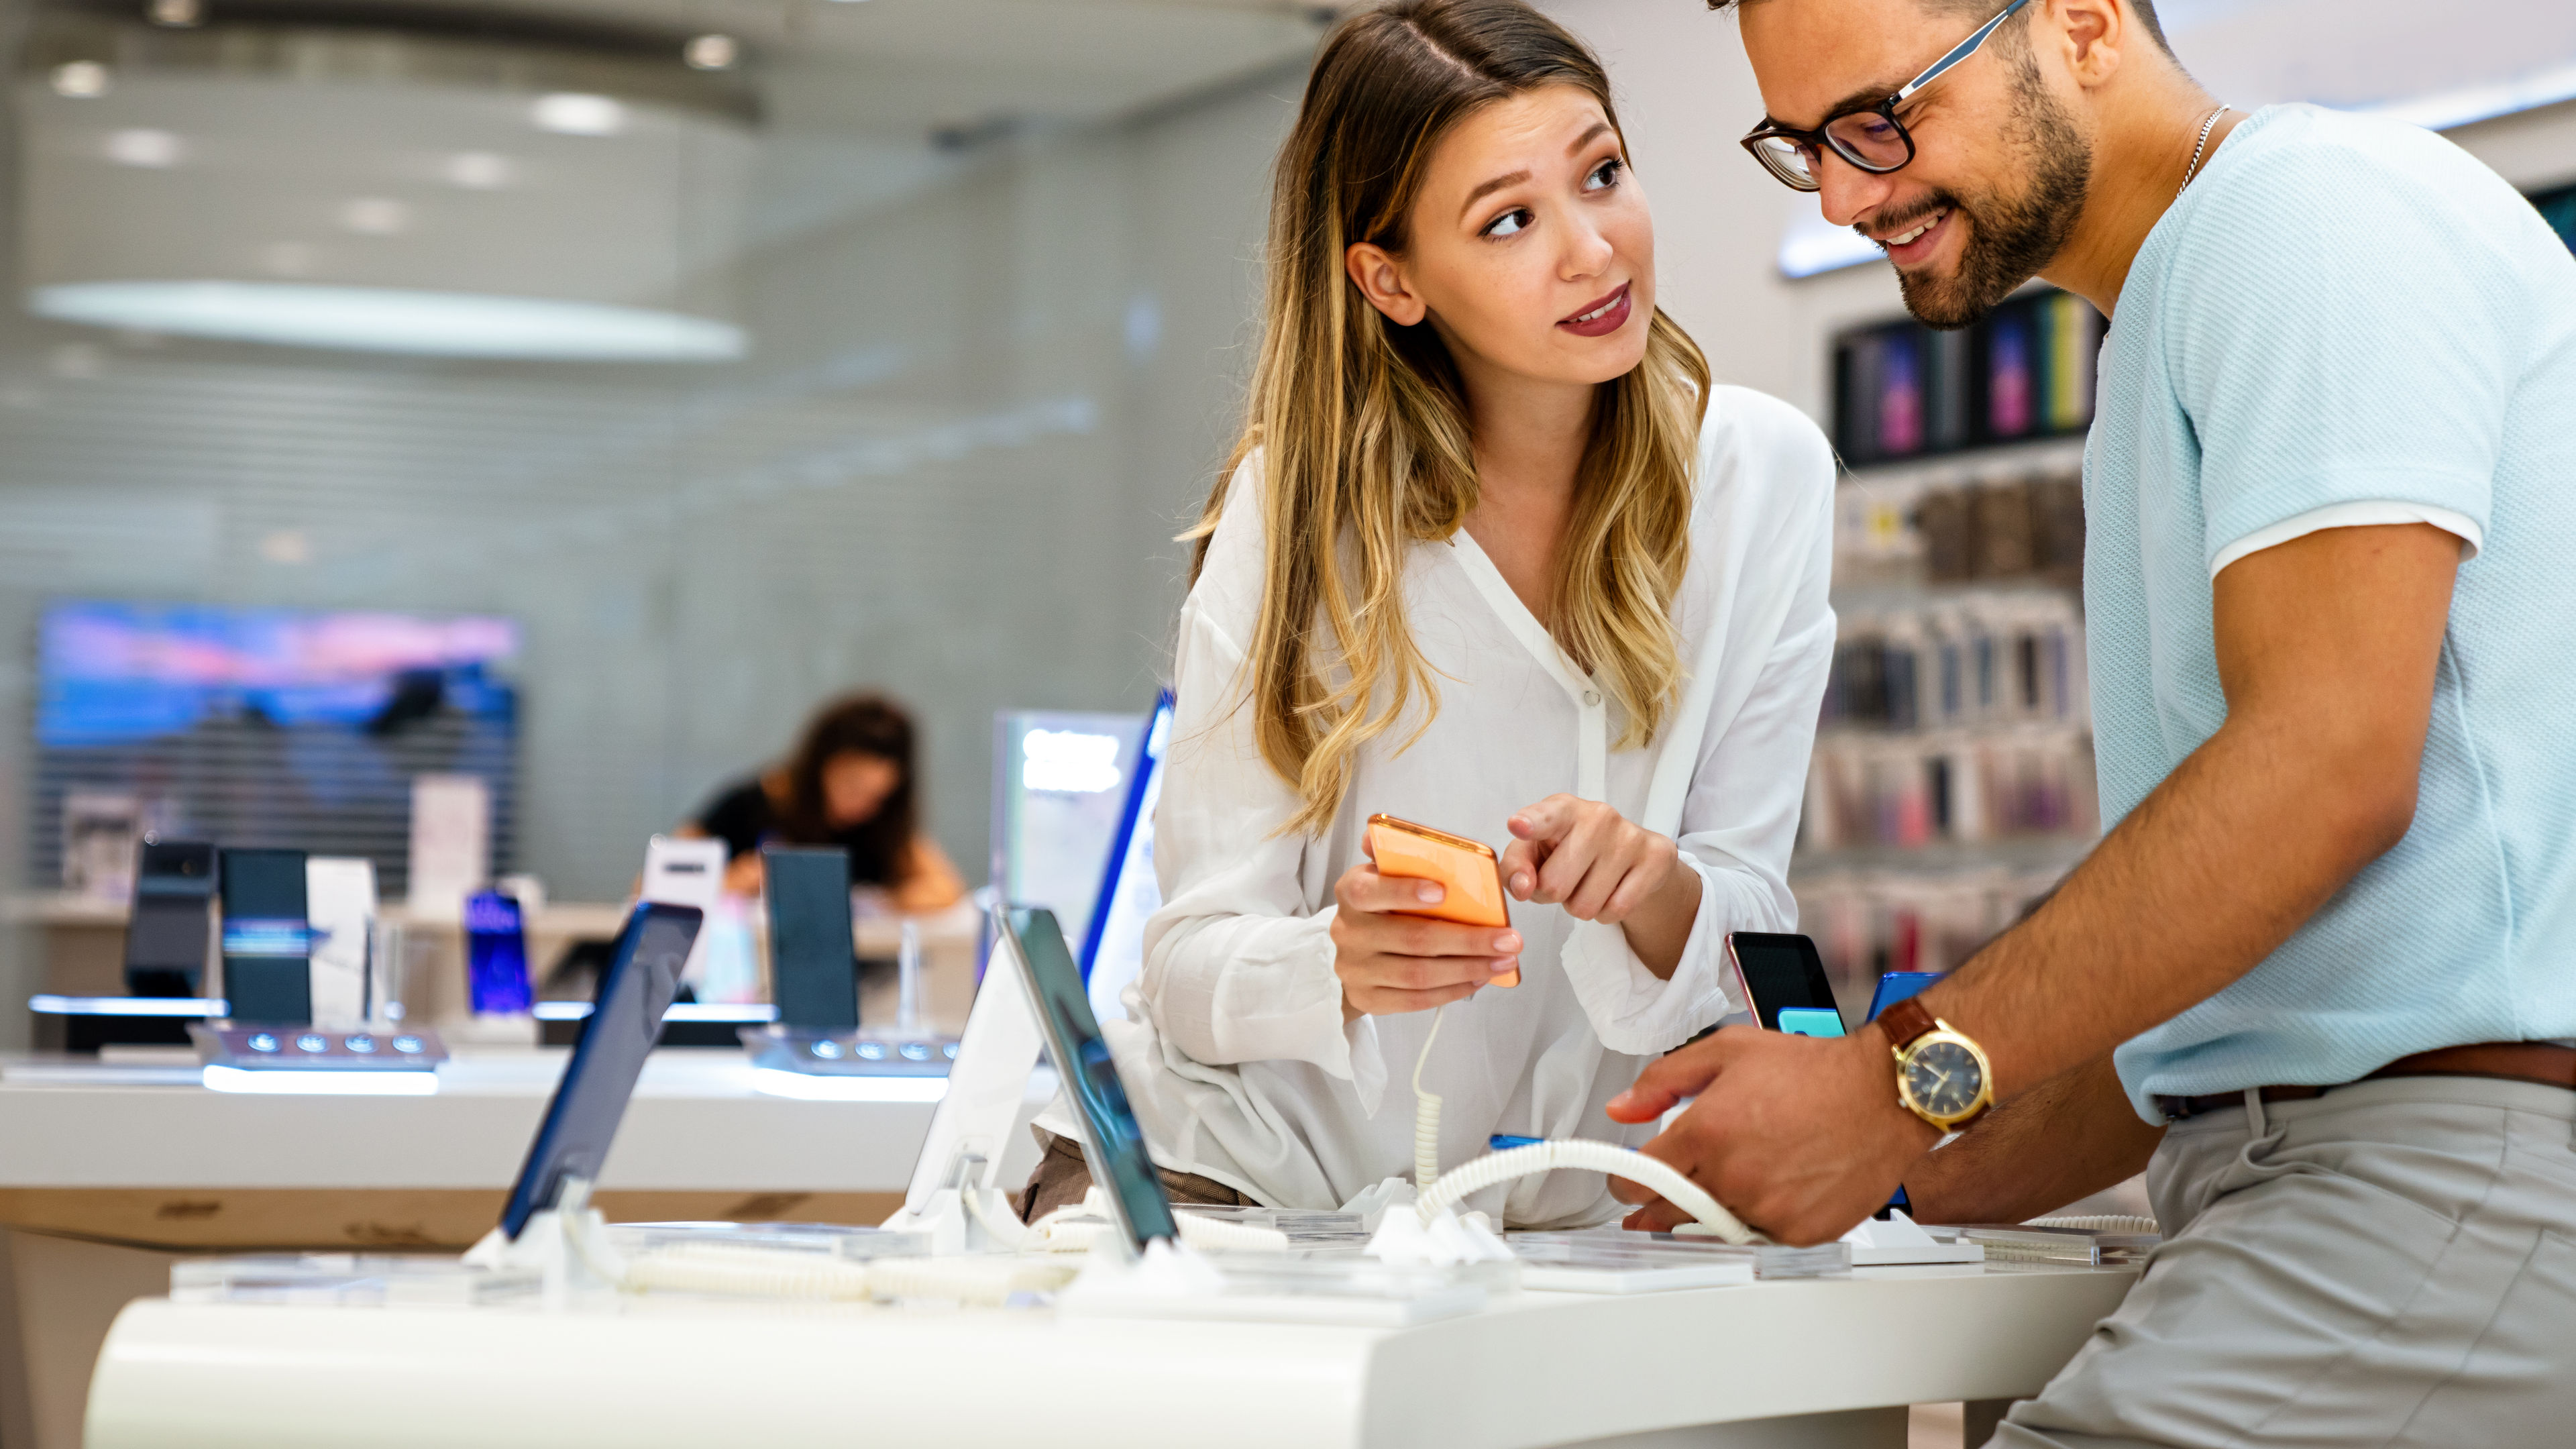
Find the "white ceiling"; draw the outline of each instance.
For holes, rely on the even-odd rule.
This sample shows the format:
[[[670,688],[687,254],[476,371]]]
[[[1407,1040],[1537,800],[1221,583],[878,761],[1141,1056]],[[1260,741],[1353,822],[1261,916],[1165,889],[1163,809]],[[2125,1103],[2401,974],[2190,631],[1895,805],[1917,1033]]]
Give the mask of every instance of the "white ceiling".
[[[544,14],[693,33],[721,30],[742,42],[766,115],[742,239],[752,247],[912,193],[974,159],[933,142],[934,133],[1039,134],[1095,125],[1289,71],[1311,51],[1340,5],[1300,0],[552,0],[548,3],[427,0],[440,9]]]

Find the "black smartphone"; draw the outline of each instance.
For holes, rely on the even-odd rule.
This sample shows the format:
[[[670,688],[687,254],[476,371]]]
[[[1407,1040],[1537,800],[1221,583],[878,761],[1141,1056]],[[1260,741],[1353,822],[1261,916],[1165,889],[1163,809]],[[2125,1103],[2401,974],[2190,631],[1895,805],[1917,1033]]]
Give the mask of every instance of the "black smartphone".
[[[848,856],[844,848],[763,846],[762,857],[769,926],[772,993],[782,1028],[829,1032],[855,1030],[860,1023]]]
[[[1796,934],[1735,932],[1726,937],[1728,957],[1749,1004],[1763,1028],[1805,1036],[1840,1037],[1846,1029],[1817,949],[1811,938]]]
[[[212,911],[217,885],[217,847],[210,842],[147,839],[139,844],[132,908],[124,948],[123,972],[129,994],[140,997],[195,997],[201,994],[211,939]]]
[[[299,1025],[311,1022],[310,952],[305,851],[299,850],[226,848],[220,851],[223,985],[230,1020],[275,1025]]]
[[[1007,912],[1005,937],[1021,972],[1050,1057],[1072,1103],[1085,1154],[1094,1179],[1104,1190],[1121,1233],[1120,1244],[1131,1254],[1140,1253],[1151,1238],[1178,1239],[1171,1202],[1153,1166],[1141,1128],[1090,1005],[1079,967],[1051,910],[1015,908]]]
[[[595,1183],[646,1060],[658,1040],[703,916],[697,907],[641,901],[630,916],[601,979],[593,1011],[551,1099],[505,1208],[500,1227],[514,1241],[535,1212],[555,1207],[565,1178],[578,1177]]]

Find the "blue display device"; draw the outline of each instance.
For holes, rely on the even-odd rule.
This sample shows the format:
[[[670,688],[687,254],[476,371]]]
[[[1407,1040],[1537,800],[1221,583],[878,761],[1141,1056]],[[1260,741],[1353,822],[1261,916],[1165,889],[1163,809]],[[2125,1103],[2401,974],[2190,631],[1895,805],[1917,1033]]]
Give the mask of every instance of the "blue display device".
[[[1873,1021],[1890,1006],[1919,994],[1941,978],[1941,973],[1925,972],[1889,972],[1879,976],[1865,1020]]]
[[[1831,1008],[1810,1008],[1784,1007],[1777,1012],[1778,1030],[1785,1034],[1819,1038],[1838,1038],[1845,1035],[1844,1024],[1838,1010]]]
[[[466,897],[463,912],[468,951],[469,1005],[476,1015],[520,1015],[532,1010],[533,990],[526,953],[523,914],[516,898],[486,890]]]
[[[659,1035],[703,916],[697,907],[643,901],[634,909],[601,976],[594,1010],[551,1099],[505,1208],[500,1227],[514,1241],[536,1212],[554,1207],[567,1177],[596,1181],[642,1068]]]
[[[1078,964],[1052,911],[1017,907],[1006,914],[1006,934],[1051,1059],[1075,1109],[1076,1124],[1094,1181],[1104,1188],[1125,1249],[1138,1254],[1151,1239],[1177,1239],[1178,1228],[1168,1196],[1152,1164],[1141,1128],[1093,1014]]]

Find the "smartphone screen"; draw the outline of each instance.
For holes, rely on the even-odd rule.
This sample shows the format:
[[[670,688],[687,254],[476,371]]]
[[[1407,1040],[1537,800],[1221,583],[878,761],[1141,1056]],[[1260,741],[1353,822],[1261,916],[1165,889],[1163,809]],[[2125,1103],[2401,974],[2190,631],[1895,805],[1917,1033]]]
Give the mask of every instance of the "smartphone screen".
[[[1051,1058],[1076,1111],[1086,1157],[1095,1181],[1105,1189],[1129,1250],[1138,1252],[1152,1238],[1177,1239],[1178,1231],[1169,1198],[1153,1166],[1142,1131],[1095,1018],[1076,963],[1051,910],[1015,909],[1008,912],[1008,930]]]
[[[773,994],[781,1025],[796,1030],[848,1031],[860,1025],[848,857],[845,848],[765,846],[761,849],[769,920]]]
[[[553,1207],[567,1175],[595,1182],[646,1060],[655,1045],[703,916],[695,907],[643,902],[631,914],[602,977],[594,1011],[556,1088],[507,1203],[501,1225],[506,1236],[516,1240],[532,1213]]]
[[[232,1020],[285,1025],[311,1022],[306,852],[299,850],[225,848],[220,853],[220,895],[223,911],[221,950],[228,1015]]]
[[[217,877],[215,845],[205,842],[147,840],[139,845],[133,908],[125,944],[124,969],[129,992],[136,996],[195,997],[201,989],[205,971]]]
[[[1812,940],[1802,935],[1740,932],[1727,936],[1728,951],[1749,1005],[1763,1028],[1811,1036],[1843,1034],[1843,1023],[1819,954]],[[1784,1023],[1784,1012],[1800,1013]]]
[[[532,1010],[533,991],[527,959],[522,911],[516,898],[485,890],[469,896],[463,905],[467,939],[470,1008],[477,1015],[517,1015]]]

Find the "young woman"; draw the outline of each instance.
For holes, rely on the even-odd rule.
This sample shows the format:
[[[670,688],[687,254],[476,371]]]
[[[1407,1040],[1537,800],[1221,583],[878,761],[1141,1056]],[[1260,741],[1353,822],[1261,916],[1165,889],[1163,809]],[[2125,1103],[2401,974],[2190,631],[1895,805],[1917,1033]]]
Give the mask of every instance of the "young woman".
[[[1793,928],[1784,874],[1835,628],[1827,600],[1832,462],[1815,426],[1773,398],[1712,384],[1697,346],[1656,308],[1652,228],[1599,64],[1575,39],[1517,0],[1401,0],[1347,20],[1325,43],[1276,174],[1264,337],[1238,462],[1207,505],[1177,653],[1177,717],[1154,843],[1168,904],[1149,922],[1143,979],[1112,1039],[1167,1178],[1184,1198],[1330,1209],[1416,1163],[1410,1072],[1445,1102],[1435,1151],[1451,1168],[1482,1154],[1492,1134],[1637,1140],[1601,1112],[1651,1056],[1681,1044],[1731,1008],[1723,935]],[[1501,849],[1512,924],[1482,929],[1415,917],[1437,889],[1378,874],[1361,841],[1376,811],[1491,842]],[[1514,1226],[1598,1224],[1619,1212],[1598,1175],[1559,1172],[1477,1198]],[[1080,1158],[1059,1145],[1025,1199],[1037,1212],[1081,1195]]]
[[[901,705],[881,695],[854,695],[825,706],[809,721],[794,753],[786,762],[727,788],[678,831],[678,835],[722,838],[728,847],[727,890],[752,895],[761,888],[759,847],[764,843],[841,846],[849,852],[852,885],[883,888],[898,911],[943,909],[965,894],[957,872],[935,842],[917,830],[913,721]]]

